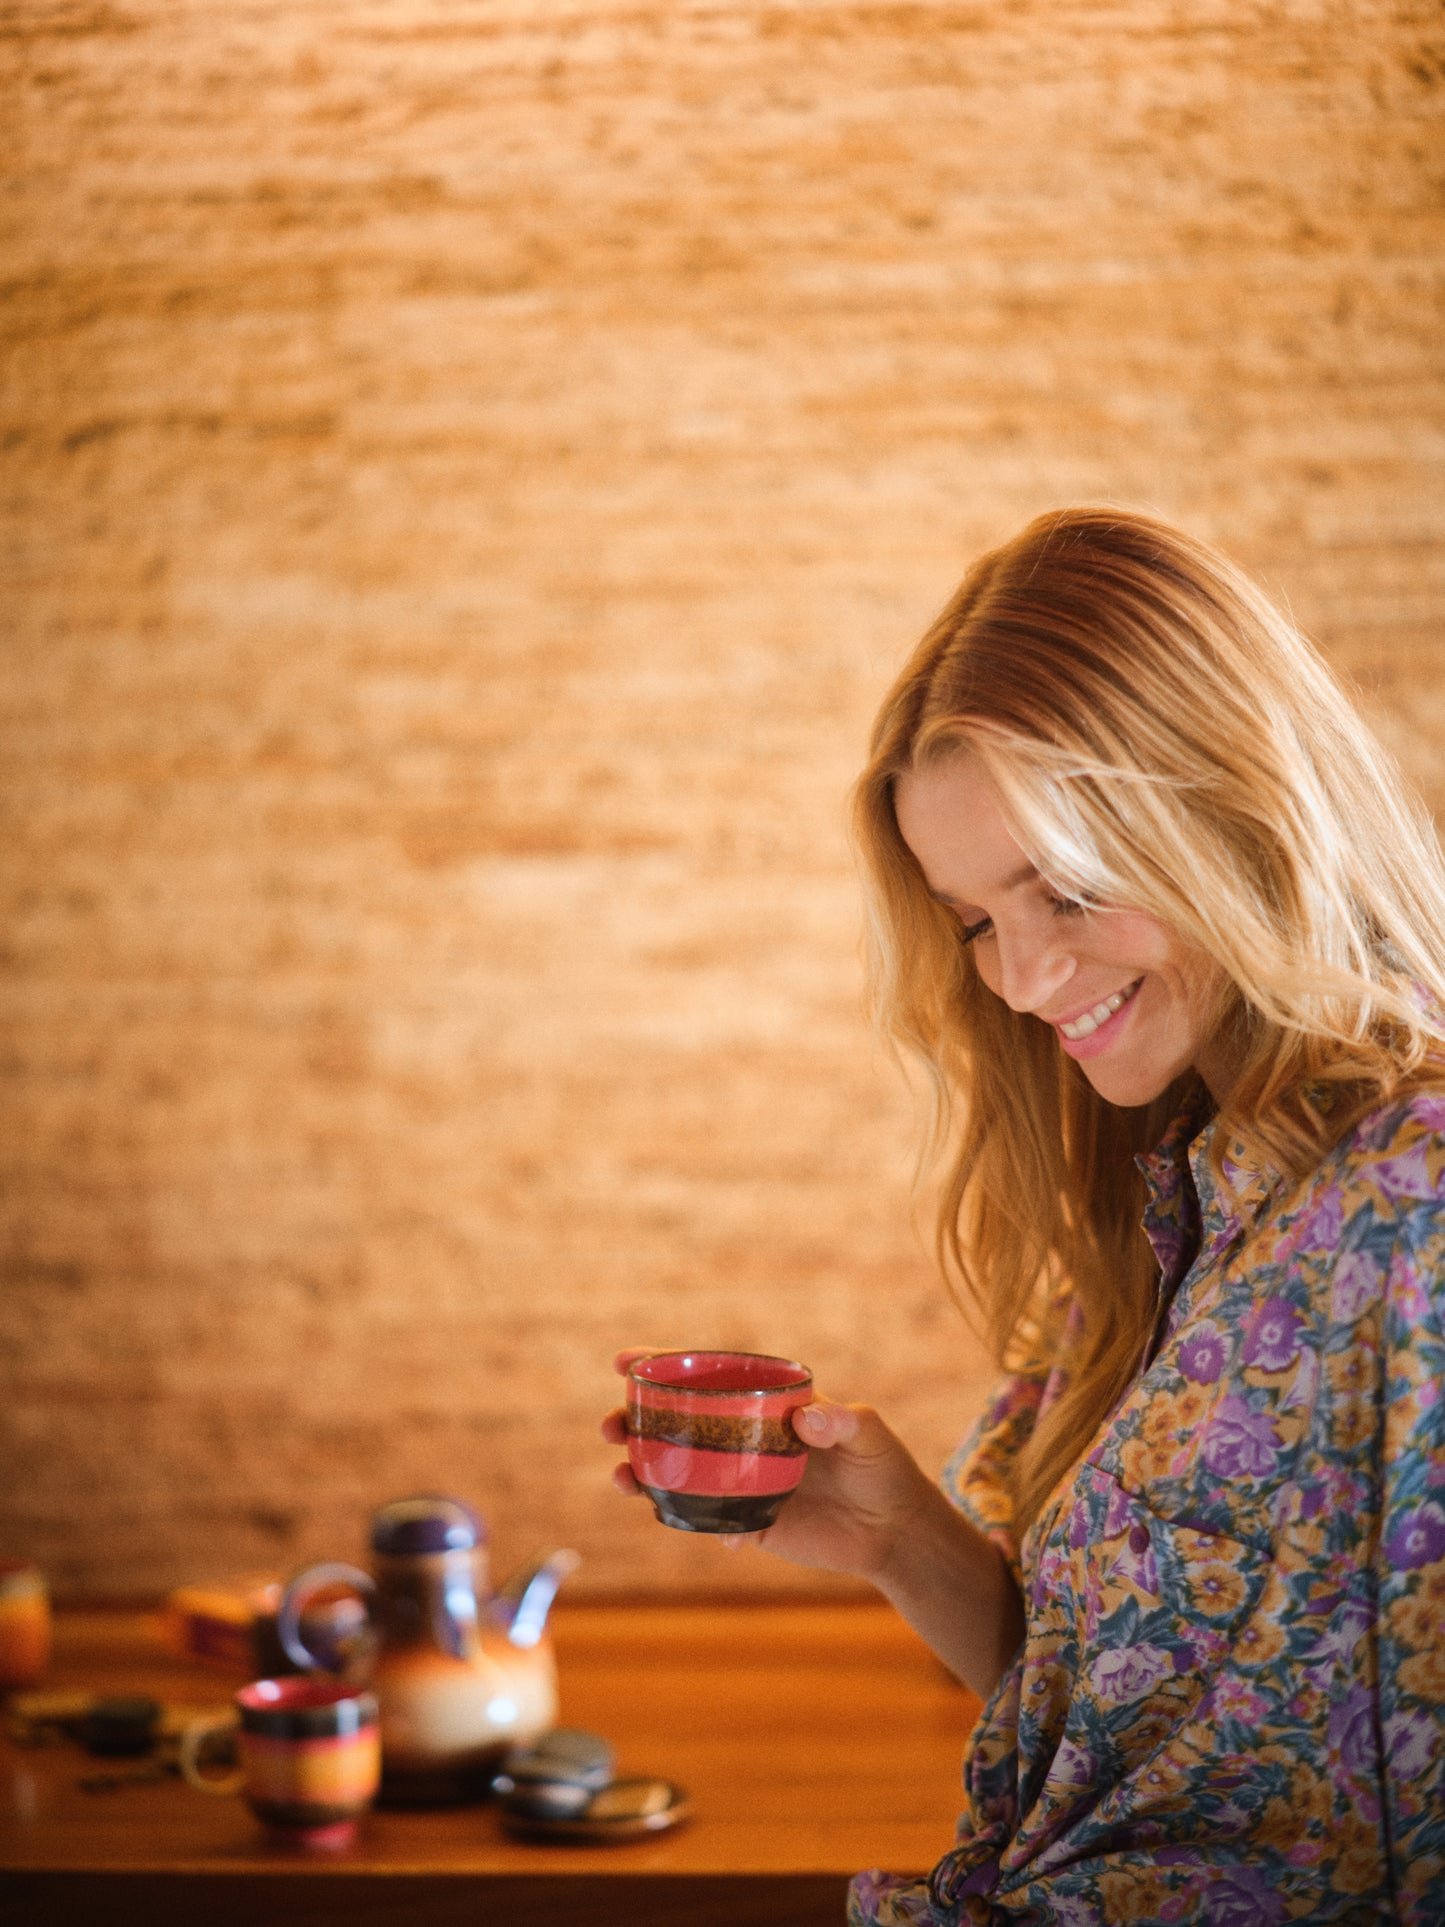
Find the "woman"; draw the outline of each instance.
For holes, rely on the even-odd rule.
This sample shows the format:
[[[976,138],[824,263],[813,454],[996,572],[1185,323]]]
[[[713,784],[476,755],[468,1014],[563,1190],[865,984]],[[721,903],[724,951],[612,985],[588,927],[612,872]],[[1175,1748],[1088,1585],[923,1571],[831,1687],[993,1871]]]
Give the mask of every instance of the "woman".
[[[796,1421],[813,1450],[804,1483],[761,1543],[782,1557],[868,1576],[987,1702],[964,1763],[968,1804],[953,1849],[927,1877],[859,1875],[849,1901],[853,1922],[1445,1921],[1445,877],[1435,840],[1320,659],[1258,592],[1222,558],[1153,520],[1109,510],[1046,515],[974,568],[885,700],[856,798],[881,1016],[930,1071],[942,1181],[937,1243],[944,1268],[976,1305],[1009,1376],[937,1491],[872,1411],[820,1401]]]

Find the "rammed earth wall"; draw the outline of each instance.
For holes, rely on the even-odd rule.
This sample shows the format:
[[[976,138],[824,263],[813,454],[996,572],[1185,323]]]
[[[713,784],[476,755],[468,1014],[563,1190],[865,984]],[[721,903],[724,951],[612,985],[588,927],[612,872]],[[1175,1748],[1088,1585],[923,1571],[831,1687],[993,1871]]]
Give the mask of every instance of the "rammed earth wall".
[[[454,1489],[490,1512],[505,1562],[548,1540],[578,1544],[592,1589],[788,1586],[784,1570],[667,1534],[612,1494],[596,1429],[618,1343],[720,1341],[801,1355],[832,1392],[876,1400],[934,1462],[977,1407],[986,1373],[907,1228],[908,1104],[863,1027],[843,801],[883,681],[976,549],[1049,504],[1098,495],[1157,507],[1258,569],[1371,697],[1414,776],[1445,801],[1442,530],[1445,18],[1436,5],[1030,0],[1017,4],[700,4],[695,0],[19,0],[0,16],[4,671],[1,677],[0,1548],[40,1558],[70,1595],[142,1593],[185,1579],[357,1550],[367,1507],[413,1488]]]

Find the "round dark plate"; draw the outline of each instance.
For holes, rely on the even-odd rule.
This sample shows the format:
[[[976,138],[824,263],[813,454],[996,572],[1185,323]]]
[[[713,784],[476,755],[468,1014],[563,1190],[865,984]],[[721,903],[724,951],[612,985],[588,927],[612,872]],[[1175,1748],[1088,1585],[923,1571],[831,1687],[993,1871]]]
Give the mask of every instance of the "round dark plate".
[[[508,1832],[518,1838],[587,1844],[622,1842],[649,1837],[672,1829],[690,1817],[691,1805],[683,1790],[670,1781],[638,1778],[615,1781],[594,1795],[580,1814],[570,1817],[544,1817],[538,1814],[512,1810],[505,1799],[501,1804],[502,1823]]]

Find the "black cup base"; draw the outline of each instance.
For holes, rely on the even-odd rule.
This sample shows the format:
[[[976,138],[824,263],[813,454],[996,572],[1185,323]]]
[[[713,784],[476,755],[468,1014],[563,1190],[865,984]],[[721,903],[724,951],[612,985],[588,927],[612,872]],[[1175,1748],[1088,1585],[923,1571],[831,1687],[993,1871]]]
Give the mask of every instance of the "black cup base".
[[[641,1489],[652,1502],[657,1518],[665,1525],[684,1531],[718,1534],[759,1532],[773,1523],[789,1492],[729,1497],[670,1491],[643,1485]]]

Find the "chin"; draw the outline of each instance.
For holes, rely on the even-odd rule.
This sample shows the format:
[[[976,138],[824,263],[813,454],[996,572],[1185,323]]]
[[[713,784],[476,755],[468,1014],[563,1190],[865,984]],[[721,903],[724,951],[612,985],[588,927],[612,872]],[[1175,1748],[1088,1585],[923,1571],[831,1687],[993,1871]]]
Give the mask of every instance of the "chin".
[[[1180,1073],[1175,1068],[1164,1071],[1126,1064],[1111,1065],[1106,1062],[1097,1061],[1079,1065],[1091,1086],[1104,1101],[1118,1108],[1136,1108],[1152,1103],[1166,1091]]]

